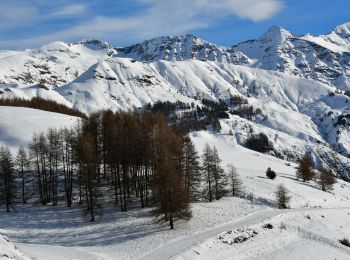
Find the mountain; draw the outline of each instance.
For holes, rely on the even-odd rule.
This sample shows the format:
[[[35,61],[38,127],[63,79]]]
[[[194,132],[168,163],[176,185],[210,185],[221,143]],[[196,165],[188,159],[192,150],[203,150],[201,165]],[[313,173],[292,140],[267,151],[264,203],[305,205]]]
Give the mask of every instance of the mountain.
[[[278,71],[303,78],[316,80],[343,90],[350,90],[350,55],[349,24],[345,24],[337,27],[331,34],[315,37],[310,35],[300,36],[293,34],[282,28],[275,26],[271,28],[258,39],[244,42],[232,47],[236,50],[242,52],[251,59],[254,60],[252,66],[268,70]]]
[[[125,57],[132,58],[138,61],[146,61],[146,62],[162,60],[173,61],[179,61],[192,59],[206,61],[211,61],[224,62],[236,64],[249,64],[249,59],[244,54],[231,48],[228,48],[205,41],[194,35],[187,34],[187,35],[172,37],[160,37],[145,41],[141,43],[122,48],[116,48],[117,54],[114,55],[117,57]]]
[[[234,133],[235,142],[243,145],[251,133],[265,133],[275,144],[275,156],[294,161],[298,160],[305,152],[312,153],[315,162],[326,162],[337,169],[344,177],[348,176],[350,149],[350,98],[348,92],[341,91],[337,88],[347,89],[349,79],[346,61],[350,54],[346,52],[341,52],[316,42],[322,39],[329,44],[339,41],[339,46],[346,47],[347,25],[343,25],[327,36],[314,37],[312,42],[310,36],[298,36],[278,27],[273,27],[256,40],[248,41],[231,48],[227,48],[210,43],[192,35],[173,37],[162,37],[124,48],[114,48],[107,43],[95,40],[87,40],[75,43],[54,42],[33,50],[0,52],[0,97],[5,98],[19,97],[26,98],[37,96],[47,99],[51,99],[90,114],[108,109],[117,110],[142,109],[145,105],[159,101],[179,101],[189,104],[201,106],[203,98],[215,101],[223,100],[231,106],[230,97],[236,95],[246,99],[252,108],[261,111],[260,115],[249,120],[233,114],[221,122],[223,132]]]
[[[21,52],[7,51],[0,51],[0,84],[18,85],[19,87],[33,85],[38,87],[47,89],[62,86],[70,82],[85,71],[91,66],[97,62],[113,54],[115,50],[108,44],[100,41],[92,40],[86,40],[76,43],[53,42],[36,49],[29,49]]]

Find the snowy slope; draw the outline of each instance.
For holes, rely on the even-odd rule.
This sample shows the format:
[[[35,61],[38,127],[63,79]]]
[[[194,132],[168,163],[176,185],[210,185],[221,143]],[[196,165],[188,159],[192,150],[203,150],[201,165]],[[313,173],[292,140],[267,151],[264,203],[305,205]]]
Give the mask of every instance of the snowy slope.
[[[340,115],[347,115],[350,108],[349,104],[350,98],[344,95],[328,96],[336,89],[314,81],[301,79],[284,74],[225,63],[194,61],[188,61],[174,62],[162,61],[147,63],[135,62],[125,58],[112,58],[96,64],[70,84],[58,89],[58,93],[80,110],[89,113],[106,109],[119,110],[127,110],[141,107],[159,100],[164,101],[175,101],[179,100],[186,103],[198,103],[200,99],[205,98],[213,100],[226,99],[233,93],[248,97],[250,104],[262,109],[265,116],[256,122],[270,128],[300,139],[312,142],[321,142],[328,143],[346,156],[350,153],[350,145],[346,137],[349,133],[349,127],[345,125],[335,125]]]
[[[0,236],[0,260],[7,260],[11,259],[16,260],[29,260],[30,258],[25,256],[18,248],[5,237],[1,235]]]
[[[25,146],[29,144],[32,138],[34,133],[44,132],[50,128],[57,128],[72,127],[76,123],[78,119],[74,117],[65,115],[28,108],[12,107],[0,106],[0,113],[1,117],[0,126],[0,145],[8,146],[13,152],[17,152],[17,150],[21,145]]]
[[[66,85],[53,90],[38,89],[34,87],[24,87],[19,89],[15,87],[8,87],[4,89],[2,96],[7,97],[17,96],[22,97],[39,96],[55,100],[88,113],[109,109],[116,110],[125,110],[140,109],[145,105],[159,101],[179,101],[198,104],[202,98],[214,100],[223,99],[227,101],[230,95],[240,95],[246,97],[251,105],[262,110],[263,114],[252,123],[257,130],[264,132],[274,131],[287,134],[284,139],[296,139],[314,144],[322,143],[330,146],[345,156],[350,155],[350,143],[347,137],[350,133],[348,121],[338,124],[339,118],[344,116],[348,120],[350,98],[342,94],[329,95],[335,92],[336,88],[311,80],[307,80],[281,73],[226,63],[192,60],[170,62],[166,60],[146,63],[134,61],[128,58],[118,58],[114,57],[103,60],[93,65],[73,81]],[[288,154],[293,153],[294,148],[286,144],[283,149]],[[300,156],[295,154],[289,158],[295,160]],[[314,153],[317,147],[313,146]]]
[[[316,188],[313,182],[305,184],[295,179],[295,164],[288,165],[288,162],[248,150],[233,142],[232,136],[216,135],[205,132],[192,133],[192,139],[200,152],[206,143],[216,146],[225,167],[227,163],[235,164],[243,182],[248,199],[227,197],[213,203],[201,202],[192,204],[193,218],[189,221],[176,221],[174,230],[169,230],[168,226],[155,222],[150,209],[142,209],[137,205],[126,212],[119,212],[113,204],[113,198],[106,197],[103,216],[97,218],[95,223],[88,223],[82,214],[79,207],[68,208],[63,205],[56,207],[35,207],[27,205],[17,207],[17,213],[6,214],[0,211],[0,226],[5,228],[5,232],[27,256],[40,260],[60,260],[69,258],[80,259],[170,259],[177,256],[181,259],[195,259],[195,251],[200,253],[200,259],[223,259],[224,254],[232,256],[252,259],[261,257],[260,253],[265,253],[276,259],[284,259],[282,252],[286,247],[293,259],[305,259],[304,250],[293,251],[293,248],[301,246],[313,252],[320,250],[325,251],[324,257],[329,256],[328,251],[342,260],[349,256],[349,250],[339,244],[337,240],[348,236],[350,187],[348,183],[339,180],[332,193],[323,192]],[[252,227],[259,232],[259,236],[241,245],[228,246],[217,240],[219,234],[232,230],[245,230]],[[291,210],[278,210],[273,208],[274,198],[274,191],[281,182],[292,192]],[[265,173],[268,166],[277,172],[277,178],[273,180],[265,179]],[[261,228],[269,222],[276,228],[268,231]],[[282,223],[286,224],[286,231],[278,228]],[[214,244],[210,250],[208,243]],[[306,219],[309,214],[311,219]],[[300,229],[295,228],[299,225]]]

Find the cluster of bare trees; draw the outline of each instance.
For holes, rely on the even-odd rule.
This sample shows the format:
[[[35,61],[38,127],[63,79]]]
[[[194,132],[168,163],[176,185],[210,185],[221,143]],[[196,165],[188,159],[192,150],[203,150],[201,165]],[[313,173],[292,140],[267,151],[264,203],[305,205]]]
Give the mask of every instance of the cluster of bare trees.
[[[123,211],[128,211],[131,204],[139,203],[140,207],[154,207],[161,218],[169,222],[170,227],[174,228],[174,221],[179,218],[186,219],[191,218],[190,202],[201,200],[211,201],[223,197],[230,189],[233,196],[239,196],[241,189],[241,183],[234,167],[230,167],[229,177],[224,173],[218,153],[215,147],[206,146],[201,161],[193,143],[184,128],[175,124],[169,125],[161,113],[148,113],[115,112],[108,111],[102,114],[94,115],[82,121],[72,129],[49,129],[46,133],[35,134],[28,148],[21,147],[14,159],[7,148],[0,148],[1,195],[8,206],[8,211],[15,194],[22,203],[30,201],[53,206],[64,202],[67,206],[80,205],[85,208],[89,215],[91,221],[94,221],[100,205],[107,200],[112,201]]]
[[[220,164],[221,160],[215,147],[212,148],[207,144],[204,149],[203,156],[203,171],[205,180],[204,193],[205,198],[211,201],[215,198],[217,200],[221,198],[227,191],[226,189],[227,179],[223,169]]]

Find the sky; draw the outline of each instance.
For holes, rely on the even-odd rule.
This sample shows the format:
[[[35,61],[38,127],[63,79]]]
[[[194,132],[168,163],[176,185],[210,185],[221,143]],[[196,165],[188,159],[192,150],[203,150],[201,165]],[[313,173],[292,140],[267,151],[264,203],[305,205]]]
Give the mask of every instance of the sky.
[[[1,0],[0,15],[0,49],[22,49],[36,47],[54,41],[75,42],[84,39],[97,39],[108,42],[117,47],[124,46],[155,37],[168,35],[172,36],[188,33],[196,35],[208,41],[225,46],[230,46],[246,40],[257,38],[270,27],[275,25],[280,26],[296,34],[303,34],[310,33],[314,35],[326,34],[333,30],[336,26],[350,21],[349,11],[350,7],[350,0]]]

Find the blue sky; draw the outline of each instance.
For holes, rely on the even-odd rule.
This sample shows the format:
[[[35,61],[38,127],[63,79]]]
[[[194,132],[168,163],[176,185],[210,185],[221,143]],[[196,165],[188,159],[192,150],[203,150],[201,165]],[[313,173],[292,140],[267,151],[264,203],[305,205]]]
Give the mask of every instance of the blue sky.
[[[241,41],[256,38],[273,25],[278,25],[298,34],[304,34],[309,32],[315,35],[328,33],[336,26],[350,21],[349,11],[350,7],[350,0],[207,0],[95,0],[89,1],[73,0],[1,0],[0,17],[0,49],[21,49],[33,47],[57,40],[73,42],[88,38],[92,38],[110,42],[115,46],[123,46],[161,35],[176,35],[186,33],[192,33],[212,42],[226,46],[232,45]]]

